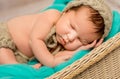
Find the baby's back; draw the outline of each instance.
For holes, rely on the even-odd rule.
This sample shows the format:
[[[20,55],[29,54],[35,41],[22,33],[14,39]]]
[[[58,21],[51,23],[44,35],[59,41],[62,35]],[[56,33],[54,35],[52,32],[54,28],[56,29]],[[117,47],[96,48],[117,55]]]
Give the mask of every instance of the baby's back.
[[[55,10],[49,10],[44,12],[43,13],[30,15],[22,16],[14,18],[8,21],[8,29],[11,35],[11,36],[17,47],[22,53],[29,57],[32,57],[33,55],[32,51],[29,45],[30,40],[30,36],[32,36],[31,32],[32,32],[33,28],[33,27],[37,27],[35,26],[39,27],[39,31],[33,31],[36,32],[37,33],[33,33],[34,34],[38,34],[38,33],[39,32],[40,36],[42,36],[44,40],[45,38],[50,31],[53,26],[59,18],[61,14],[60,13],[59,11]],[[33,30],[38,30],[36,29],[35,29]],[[45,30],[42,29],[44,28]],[[40,34],[41,33],[43,34]]]
[[[12,38],[16,45],[19,50],[21,50],[21,52],[22,52],[26,55],[30,57],[33,56],[33,55],[30,49],[29,44],[29,39],[30,33],[32,29],[32,27],[33,27],[36,20],[37,20],[38,16],[40,16],[40,14],[35,14],[37,15],[30,15],[17,17],[12,19],[8,21],[8,29],[10,33]]]

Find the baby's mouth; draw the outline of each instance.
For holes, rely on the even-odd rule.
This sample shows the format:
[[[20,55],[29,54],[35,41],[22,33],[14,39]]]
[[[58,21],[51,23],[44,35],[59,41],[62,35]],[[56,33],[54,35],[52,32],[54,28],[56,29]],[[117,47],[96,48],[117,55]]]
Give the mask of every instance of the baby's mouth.
[[[66,43],[63,37],[59,35],[58,34],[58,39],[57,37],[58,42],[62,44],[63,45],[67,44]]]
[[[60,40],[63,45],[67,44],[66,43],[65,39],[62,37],[60,37]]]

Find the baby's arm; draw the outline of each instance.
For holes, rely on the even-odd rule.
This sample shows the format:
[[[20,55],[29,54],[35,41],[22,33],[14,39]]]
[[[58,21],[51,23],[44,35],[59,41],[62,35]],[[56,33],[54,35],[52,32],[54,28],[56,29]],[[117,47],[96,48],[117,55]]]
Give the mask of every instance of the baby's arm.
[[[80,47],[77,49],[73,51],[71,51],[67,50],[58,52],[54,57],[54,66],[55,66],[70,59],[76,52],[82,50],[86,50],[92,48],[96,45],[96,41],[94,41],[94,42],[85,46]],[[39,68],[41,65],[39,62],[37,65],[36,63],[33,67],[35,68]],[[48,57],[47,61],[49,59]],[[50,63],[51,63],[51,62],[50,61]]]
[[[31,33],[30,38],[30,46],[35,56],[39,61],[40,63],[47,66],[54,67],[55,65],[55,61],[56,61],[60,58],[55,58],[48,50],[44,42],[45,39],[48,34],[53,26],[60,16],[60,13],[58,11],[54,10],[51,10],[41,13],[39,17],[38,18],[37,22],[36,22],[34,27]]]
[[[83,46],[82,46],[77,49],[73,51],[71,51],[67,50],[58,52],[55,56],[57,58],[58,58],[56,62],[55,60],[56,65],[57,65],[68,60],[76,53],[81,50],[87,50],[91,48],[94,48],[97,43],[96,44],[96,40],[94,41],[90,44]]]

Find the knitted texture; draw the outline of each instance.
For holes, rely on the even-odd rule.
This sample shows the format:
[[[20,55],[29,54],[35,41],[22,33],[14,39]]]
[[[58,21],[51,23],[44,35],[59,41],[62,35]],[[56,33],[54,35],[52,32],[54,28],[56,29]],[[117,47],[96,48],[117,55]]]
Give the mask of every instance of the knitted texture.
[[[63,51],[64,49],[64,47],[60,44],[57,42],[56,36],[55,27],[53,27],[50,32],[47,36],[45,40],[45,43],[49,51],[54,55],[58,53],[59,51]]]
[[[108,34],[111,28],[112,24],[112,12],[110,8],[108,6],[104,1],[105,0],[74,0],[70,2],[69,2],[65,8],[63,12],[64,12],[70,9],[70,8],[82,5],[88,5],[99,12],[102,17],[103,17],[105,25],[104,33],[103,37],[106,37]]]

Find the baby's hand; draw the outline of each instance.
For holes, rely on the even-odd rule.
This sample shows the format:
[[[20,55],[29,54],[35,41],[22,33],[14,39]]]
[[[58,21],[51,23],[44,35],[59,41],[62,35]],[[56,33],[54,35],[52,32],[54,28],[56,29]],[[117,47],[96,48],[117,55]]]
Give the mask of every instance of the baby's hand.
[[[34,65],[33,64],[33,68],[38,69],[43,65],[39,63],[38,63]]]
[[[97,47],[101,44],[102,44],[104,39],[102,38],[97,42],[98,43],[94,46]]]
[[[95,47],[97,43],[96,39],[95,41],[94,41],[90,44],[85,45],[78,48],[77,51],[80,50],[85,50],[90,49]]]
[[[55,55],[55,63],[54,61],[55,65],[54,63],[55,66],[70,59],[73,55],[75,52],[76,51],[61,51]]]

